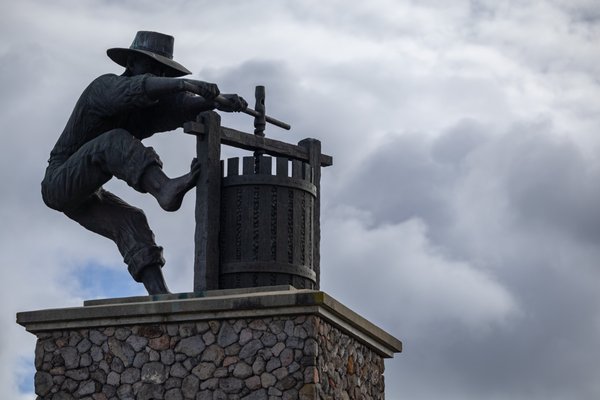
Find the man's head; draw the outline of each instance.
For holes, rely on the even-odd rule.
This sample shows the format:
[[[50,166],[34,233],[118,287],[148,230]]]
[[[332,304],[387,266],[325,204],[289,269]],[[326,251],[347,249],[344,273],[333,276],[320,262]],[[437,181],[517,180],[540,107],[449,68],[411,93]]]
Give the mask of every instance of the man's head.
[[[156,32],[146,31],[139,31],[136,35],[130,47],[131,48],[112,48],[107,50],[107,55],[118,64],[127,68],[131,74],[138,75],[130,68],[135,68],[135,71],[140,71],[144,69],[144,73],[155,73],[151,71],[157,71],[159,76],[177,77],[192,73],[181,65],[173,60],[174,37],[168,35]]]
[[[127,58],[125,75],[134,76],[144,74],[151,74],[155,76],[161,77],[170,76],[168,68],[165,67],[164,64],[158,62],[151,58],[144,55],[134,54],[130,54]]]

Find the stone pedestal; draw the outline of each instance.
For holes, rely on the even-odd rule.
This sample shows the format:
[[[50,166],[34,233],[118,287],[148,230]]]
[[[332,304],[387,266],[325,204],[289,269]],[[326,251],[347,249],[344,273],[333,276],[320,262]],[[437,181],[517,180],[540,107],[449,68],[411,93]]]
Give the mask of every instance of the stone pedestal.
[[[384,360],[401,351],[401,342],[350,310],[323,292],[310,290],[296,290],[290,287],[272,287],[267,289],[208,291],[201,297],[187,294],[88,301],[81,307],[24,312],[17,315],[17,322],[38,337],[35,353],[35,389],[38,399],[60,400],[69,399],[203,400],[208,399],[384,399]]]

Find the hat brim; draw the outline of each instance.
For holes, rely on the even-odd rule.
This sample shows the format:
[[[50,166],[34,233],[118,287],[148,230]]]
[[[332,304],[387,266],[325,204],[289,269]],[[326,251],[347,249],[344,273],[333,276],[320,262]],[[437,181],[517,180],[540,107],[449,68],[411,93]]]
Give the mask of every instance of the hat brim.
[[[143,55],[149,57],[165,66],[165,75],[169,77],[179,77],[193,73],[175,61],[163,56],[148,51],[128,48],[112,48],[107,50],[107,55],[116,63],[126,68],[128,57],[133,54],[138,55]]]

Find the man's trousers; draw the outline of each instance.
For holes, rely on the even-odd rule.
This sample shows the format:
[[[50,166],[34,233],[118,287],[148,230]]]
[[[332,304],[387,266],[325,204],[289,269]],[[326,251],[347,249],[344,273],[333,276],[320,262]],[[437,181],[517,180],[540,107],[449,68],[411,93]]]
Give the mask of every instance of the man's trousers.
[[[42,195],[45,203],[50,207],[62,212],[89,230],[113,240],[116,244],[133,278],[139,282],[142,269],[151,264],[163,266],[165,261],[162,255],[162,247],[156,245],[154,235],[149,226],[145,215],[141,209],[132,206],[101,187],[114,176],[124,181],[138,191],[145,193],[142,181],[142,177],[147,168],[153,165],[163,166],[160,159],[152,147],[145,147],[139,140],[123,129],[116,129],[107,132],[86,143],[63,161],[51,159],[42,184]]]

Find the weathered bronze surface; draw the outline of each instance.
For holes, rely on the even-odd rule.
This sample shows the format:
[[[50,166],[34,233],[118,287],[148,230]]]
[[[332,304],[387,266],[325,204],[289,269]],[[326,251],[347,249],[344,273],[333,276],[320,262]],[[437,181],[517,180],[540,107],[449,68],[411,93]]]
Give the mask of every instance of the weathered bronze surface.
[[[319,289],[320,275],[320,168],[332,164],[332,157],[321,153],[320,141],[308,138],[295,145],[264,137],[265,120],[259,115],[255,120],[253,134],[222,127],[219,116],[213,112],[200,113],[198,121],[184,124],[184,131],[197,136],[198,161],[204,166],[197,189],[194,291],[282,285],[291,285],[297,288]],[[220,158],[220,143],[254,152],[251,156],[228,159],[226,164]],[[256,92],[257,108],[264,115],[264,88],[258,87]]]
[[[107,74],[96,78],[82,93],[63,132],[52,150],[42,186],[43,201],[50,207],[63,213],[86,228],[115,242],[134,280],[143,283],[149,294],[166,294],[168,289],[161,271],[165,261],[143,212],[101,187],[113,177],[123,180],[137,191],[151,194],[165,211],[176,211],[189,189],[196,187],[196,218],[194,276],[194,291],[247,287],[290,285],[300,288],[318,289],[320,276],[320,168],[332,164],[332,157],[322,154],[319,140],[305,139],[296,145],[265,138],[266,123],[290,130],[290,125],[266,115],[264,86],[258,86],[255,93],[256,109],[249,109],[244,99],[234,94],[222,95],[217,84],[179,77],[189,74],[189,70],[173,60],[174,37],[155,32],[139,31],[129,48],[112,48],[107,51],[108,56],[126,69],[121,75]],[[183,126],[186,132],[197,136],[197,158],[193,160],[189,172],[177,178],[170,178],[164,174],[159,156],[151,147],[144,146],[141,141],[159,132],[169,131]],[[254,116],[254,134],[222,127],[219,114],[213,111],[242,112]],[[238,158],[228,160],[226,177],[221,156],[221,143],[254,152],[250,157]]]
[[[194,120],[198,113],[217,108],[224,111],[244,111],[248,103],[236,95],[221,95],[216,84],[189,79],[173,79],[191,72],[173,60],[174,37],[155,32],[140,31],[129,48],[114,48],[107,51],[110,58],[127,69],[120,75],[108,74],[96,78],[82,93],[64,129],[52,151],[42,186],[42,196],[47,206],[62,212],[88,229],[112,240],[116,243],[133,278],[143,283],[150,294],[168,293],[161,270],[165,262],[162,255],[162,248],[156,244],[143,212],[103,189],[103,185],[114,177],[123,180],[136,190],[153,195],[164,210],[173,211],[178,209],[185,193],[195,186],[201,168],[197,162],[193,162],[190,172],[173,180],[163,173],[161,160],[153,149],[142,144],[142,140],[158,132],[168,131],[182,126],[184,122]]]

